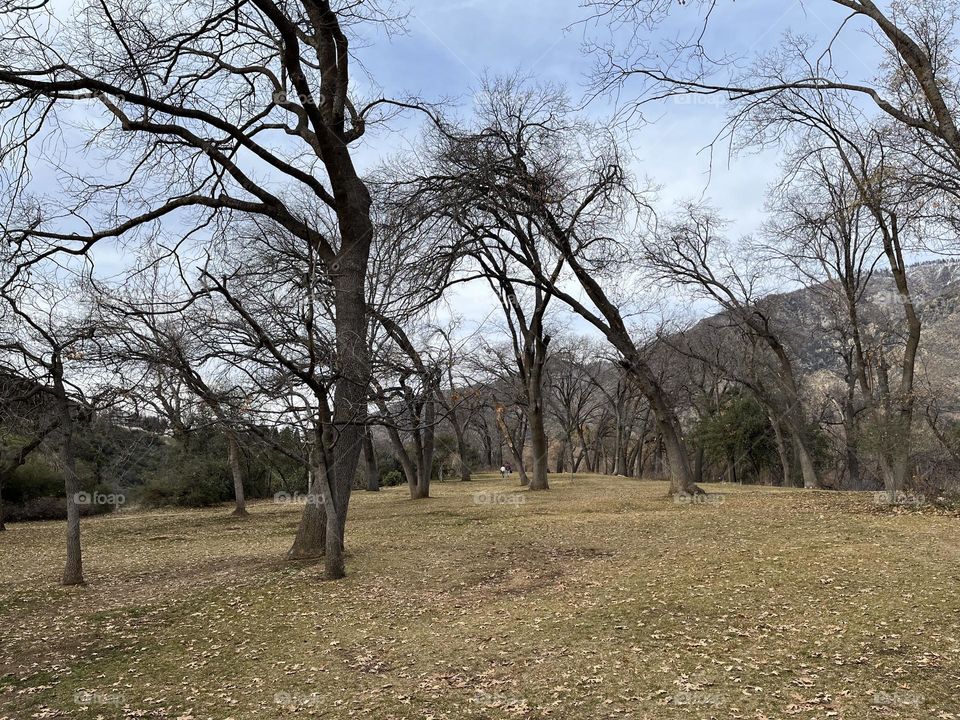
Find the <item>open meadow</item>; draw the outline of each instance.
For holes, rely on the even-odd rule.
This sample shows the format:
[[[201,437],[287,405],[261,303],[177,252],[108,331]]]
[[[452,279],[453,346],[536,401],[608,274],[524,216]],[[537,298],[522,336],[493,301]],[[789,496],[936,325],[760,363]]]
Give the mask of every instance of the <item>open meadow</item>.
[[[608,477],[552,476],[548,493],[529,493],[498,477],[478,476],[477,482],[436,484],[433,499],[411,502],[402,487],[354,495],[348,540],[349,576],[341,582],[323,581],[321,566],[283,561],[298,523],[300,505],[256,502],[247,520],[231,518],[227,509],[130,512],[84,520],[86,587],[60,587],[63,523],[12,524],[0,545],[0,719],[27,718],[435,718],[677,718],[824,719],[826,718],[960,718],[960,552],[956,517],[878,513],[869,493],[830,493],[714,485],[709,504],[677,504],[666,497],[667,484]]]

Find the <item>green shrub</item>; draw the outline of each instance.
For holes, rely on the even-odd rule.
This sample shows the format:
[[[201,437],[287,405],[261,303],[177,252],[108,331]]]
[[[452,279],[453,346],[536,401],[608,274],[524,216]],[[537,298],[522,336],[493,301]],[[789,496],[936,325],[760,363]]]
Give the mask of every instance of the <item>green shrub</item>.
[[[381,474],[381,486],[388,487],[401,485],[405,483],[406,479],[403,473],[399,470],[390,470]]]
[[[228,501],[233,498],[233,487],[229,469],[225,461],[204,457],[185,457],[177,460],[170,466],[153,471],[147,475],[146,481],[140,491],[140,500],[145,506],[178,506],[201,507],[213,505]]]

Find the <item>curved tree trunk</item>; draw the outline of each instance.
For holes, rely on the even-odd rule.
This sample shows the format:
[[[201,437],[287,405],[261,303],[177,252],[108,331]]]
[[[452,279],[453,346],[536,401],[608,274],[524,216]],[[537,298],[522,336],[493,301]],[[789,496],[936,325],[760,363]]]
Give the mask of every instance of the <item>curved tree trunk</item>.
[[[315,448],[310,453],[310,463],[307,502],[303,511],[294,542],[287,554],[287,558],[293,560],[301,560],[316,559],[322,557],[326,551],[326,514],[321,489],[322,483],[320,477],[325,471],[320,460],[320,450]]]
[[[809,452],[807,445],[799,433],[794,432],[793,439],[795,451],[800,465],[803,481],[804,488],[809,489],[817,488],[819,483],[813,460]]]
[[[776,417],[770,417],[770,421],[774,434],[775,445],[781,465],[781,478],[780,485],[788,488],[791,484],[791,474],[792,468],[789,454],[782,428]]]

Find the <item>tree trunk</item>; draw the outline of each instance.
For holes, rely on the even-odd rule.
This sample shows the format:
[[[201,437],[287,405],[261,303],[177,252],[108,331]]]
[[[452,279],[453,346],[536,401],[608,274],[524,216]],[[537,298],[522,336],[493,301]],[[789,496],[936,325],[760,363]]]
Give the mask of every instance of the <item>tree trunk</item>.
[[[569,434],[566,439],[562,440],[561,445],[557,453],[556,464],[556,474],[562,474],[565,470],[565,465],[567,449],[569,445]]]
[[[774,433],[775,444],[781,465],[781,486],[788,487],[791,485],[791,464],[788,450],[781,425],[776,417],[771,417],[770,420]]]
[[[323,556],[326,550],[326,516],[321,497],[317,495],[308,494],[307,504],[304,509],[294,542],[287,554],[287,559],[296,560],[316,559]]]
[[[0,531],[6,531],[5,522],[5,515],[4,504],[2,494],[3,482],[4,478],[0,477]]]
[[[807,489],[815,489],[818,485],[818,480],[814,464],[806,445],[800,434],[794,431],[793,441],[796,454],[800,465],[803,481],[803,487]]]
[[[533,457],[532,475],[529,482],[529,489],[534,491],[549,490],[548,477],[548,441],[545,430],[541,398],[535,397],[528,407],[528,418],[531,436],[531,445]]]
[[[415,499],[424,499],[429,497],[435,445],[436,407],[432,392],[424,404],[422,430],[422,452],[418,468],[418,487]]]
[[[362,447],[363,424],[357,420],[366,418],[370,371],[367,331],[368,326],[364,288],[370,242],[373,232],[369,214],[369,195],[358,179],[359,190],[355,189],[346,207],[337,207],[343,249],[338,256],[339,274],[334,274],[336,322],[337,367],[340,376],[336,383],[333,405],[333,425],[337,433],[332,449],[333,465],[329,480],[330,497],[326,498],[327,524],[325,575],[330,581],[344,577],[344,536],[351,491]],[[362,191],[363,201],[357,196]]]
[[[235,498],[235,509],[232,514],[236,516],[246,516],[250,513],[246,510],[243,482],[243,476],[240,458],[240,450],[236,435],[231,431],[227,431],[228,449],[228,459],[233,479]]]
[[[696,451],[695,456],[695,460],[693,473],[695,482],[699,483],[703,482],[703,474],[705,450],[703,446],[699,446]]]
[[[55,355],[52,364],[52,378],[60,419],[60,459],[63,470],[67,512],[66,557],[62,585],[84,585],[82,565],[80,515],[78,502],[80,491],[79,480],[76,470],[76,461],[74,449],[74,421],[71,412],[71,403],[66,391],[63,379],[63,366],[59,355]]]
[[[464,428],[457,422],[455,425],[455,431],[457,446],[457,451],[460,458],[460,480],[463,482],[471,482],[471,470],[467,461],[468,451],[468,447],[466,442]]]
[[[309,482],[307,496],[307,503],[303,511],[295,540],[286,557],[292,560],[304,560],[320,558],[326,553],[326,530],[327,526],[322,487],[325,483],[321,479],[321,474],[326,472],[320,459],[320,449],[313,449],[310,454]]]
[[[370,492],[376,492],[380,490],[379,475],[378,465],[370,427],[368,426],[364,428],[363,449],[365,465],[366,490]]]
[[[853,490],[861,489],[859,458],[856,437],[856,420],[853,406],[852,397],[848,397],[844,404],[843,410],[845,453],[845,458],[848,480],[848,487]]]

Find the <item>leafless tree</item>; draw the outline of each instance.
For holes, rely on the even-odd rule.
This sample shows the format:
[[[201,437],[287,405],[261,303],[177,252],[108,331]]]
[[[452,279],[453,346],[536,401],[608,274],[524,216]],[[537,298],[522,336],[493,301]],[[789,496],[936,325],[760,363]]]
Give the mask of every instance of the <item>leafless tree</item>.
[[[500,248],[526,271],[511,278],[512,285],[530,285],[545,297],[557,297],[602,333],[621,354],[621,362],[652,406],[670,460],[672,493],[695,492],[682,427],[646,358],[646,348],[637,342],[617,301],[604,288],[601,279],[630,266],[622,239],[625,225],[641,209],[640,197],[631,190],[618,149],[607,129],[580,121],[562,92],[555,88],[527,86],[521,78],[508,78],[487,84],[474,125],[458,129],[441,123],[433,140],[434,146],[422,171],[413,205],[425,216],[439,215],[460,224],[464,216],[479,215],[481,220],[469,219],[483,237],[502,243],[507,233],[511,241]],[[570,291],[569,278],[575,280],[583,292]]]
[[[210,230],[217,234],[242,218],[257,218],[283,228],[317,256],[317,271],[327,277],[334,305],[337,369],[330,422],[335,441],[329,467],[331,517],[326,518],[339,547],[362,439],[369,374],[366,335],[365,283],[373,232],[370,194],[353,161],[350,149],[370,124],[397,106],[378,98],[362,104],[351,96],[352,39],[375,26],[395,22],[388,3],[312,0],[282,4],[271,0],[227,0],[201,6],[180,1],[163,13],[144,13],[124,0],[91,5],[78,19],[62,22],[46,3],[5,6],[7,31],[0,45],[0,105],[5,111],[1,151],[6,164],[21,167],[22,180],[11,186],[15,211],[6,217],[5,232],[25,253],[21,266],[36,257],[85,253],[104,238],[138,239],[163,235],[165,223],[176,222],[186,229],[170,245],[181,244]],[[87,109],[90,122],[81,141],[94,139],[118,173],[106,183],[94,172],[69,179],[55,209],[29,196],[28,166],[41,160],[46,141],[63,126],[58,122],[79,105]],[[341,551],[327,553],[327,577],[338,578],[345,574]]]
[[[4,374],[22,379],[47,396],[52,415],[49,432],[56,428],[56,442],[64,483],[67,513],[66,558],[62,582],[65,586],[84,584],[82,561],[80,515],[80,483],[77,471],[75,446],[78,429],[90,416],[94,402],[84,391],[78,366],[83,363],[85,346],[94,335],[94,327],[89,321],[89,307],[84,303],[80,280],[74,272],[48,262],[32,265],[29,271],[21,273],[14,282],[6,282],[0,298],[3,304],[0,352]]]
[[[764,274],[762,266],[746,264],[735,258],[743,256],[741,247],[738,253],[723,236],[724,223],[709,209],[689,204],[672,220],[665,222],[655,238],[646,244],[645,255],[646,261],[664,281],[692,290],[698,295],[716,303],[728,317],[765,344],[776,360],[776,378],[783,401],[780,411],[790,430],[806,487],[816,487],[818,483],[803,404],[802,381],[793,351],[784,337],[784,329],[760,300],[764,290],[761,283]]]

